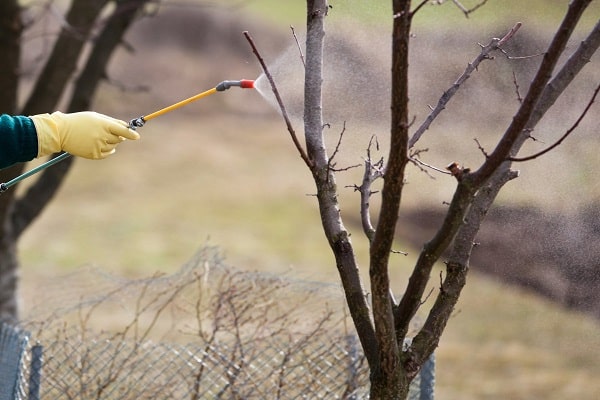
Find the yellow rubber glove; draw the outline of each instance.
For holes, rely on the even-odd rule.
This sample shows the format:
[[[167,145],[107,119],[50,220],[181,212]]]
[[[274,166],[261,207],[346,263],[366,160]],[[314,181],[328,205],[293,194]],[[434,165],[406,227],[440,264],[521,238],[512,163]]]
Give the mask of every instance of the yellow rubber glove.
[[[38,141],[38,157],[64,151],[74,155],[90,159],[102,159],[115,152],[118,144],[127,139],[136,140],[140,137],[138,133],[128,128],[128,123],[96,112],[85,111],[87,112],[69,113],[55,112],[51,114],[42,114],[31,116],[37,131]]]

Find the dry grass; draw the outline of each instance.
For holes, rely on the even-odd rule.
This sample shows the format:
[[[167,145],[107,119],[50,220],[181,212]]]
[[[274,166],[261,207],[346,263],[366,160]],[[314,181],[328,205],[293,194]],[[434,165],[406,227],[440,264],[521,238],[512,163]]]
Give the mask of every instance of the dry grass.
[[[555,305],[532,295],[477,276],[472,276],[459,305],[459,311],[451,322],[438,351],[440,373],[438,377],[439,390],[443,398],[486,399],[560,399],[572,396],[579,399],[595,399],[600,390],[600,384],[593,378],[598,371],[598,361],[600,353],[600,339],[598,335],[598,323],[582,316],[557,309]]]
[[[143,128],[141,142],[123,144],[116,155],[101,163],[78,160],[62,191],[21,241],[23,299],[25,309],[46,279],[91,263],[113,272],[134,276],[175,271],[205,242],[222,247],[228,263],[243,269],[290,273],[303,279],[336,281],[335,264],[321,231],[310,176],[293,148],[278,114],[253,91],[233,91],[211,97],[172,115],[153,121]],[[452,320],[438,352],[438,398],[487,399],[566,398],[593,399],[600,389],[595,378],[600,372],[600,346],[597,323],[563,311],[530,295],[472,274],[457,314]],[[158,47],[141,46],[135,56],[121,54],[112,72],[136,83],[135,76],[146,76],[153,89],[148,93],[121,93],[111,87],[103,87],[95,109],[126,119],[146,113],[210,87],[222,79],[254,78],[259,73],[252,55],[238,43],[233,57],[217,45],[201,49],[179,48],[171,44]],[[524,167],[523,177],[509,186],[500,201],[532,203],[563,211],[600,193],[586,163],[597,160],[589,145],[593,135],[582,131],[580,140],[573,139],[556,155]],[[464,94],[467,108],[448,110],[447,118],[428,134],[429,160],[445,165],[456,158],[476,161],[480,155],[471,141],[474,130],[487,137],[502,127],[513,106],[497,108],[503,102],[492,95],[483,107],[498,113],[492,124],[480,124],[486,119],[469,107],[486,99],[485,93],[496,93],[498,70],[504,70],[503,79],[510,79],[510,68],[499,62],[484,67],[476,85]],[[434,32],[422,45],[427,47],[444,37],[440,48],[415,53],[414,65],[420,70],[413,84],[418,93],[412,100],[418,117],[423,117],[427,106],[447,87],[477,50],[475,42],[487,40],[488,31],[470,38]],[[411,169],[406,202],[411,207],[424,203],[439,204],[450,195],[455,183],[441,176],[435,182]],[[259,46],[268,40],[270,45],[264,50],[268,60],[274,60],[284,44],[245,20],[244,24],[232,24],[230,29],[252,31]],[[392,271],[398,292],[402,290],[414,252],[409,257],[396,257]],[[348,132],[352,144],[343,161],[359,158],[370,135]],[[358,198],[348,190],[344,195],[344,214],[354,214]],[[360,232],[351,225],[363,266],[366,252]],[[454,49],[460,61],[445,68],[448,45]],[[355,182],[352,173],[342,176],[340,185]],[[288,26],[277,25],[277,30],[286,36]],[[553,168],[566,159],[570,168]],[[385,132],[385,124],[374,126],[373,131]],[[368,104],[370,99],[361,97],[358,105]],[[575,200],[569,193],[577,188],[579,194]],[[430,75],[441,79],[433,86]],[[548,126],[563,118],[560,113]],[[383,34],[381,45],[388,48]],[[336,136],[340,125],[331,130]],[[528,19],[535,25],[535,14]]]

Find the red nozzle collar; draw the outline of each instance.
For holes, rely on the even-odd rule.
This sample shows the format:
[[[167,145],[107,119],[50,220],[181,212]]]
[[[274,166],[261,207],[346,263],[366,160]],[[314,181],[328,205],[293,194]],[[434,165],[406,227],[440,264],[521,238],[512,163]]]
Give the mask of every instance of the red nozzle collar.
[[[254,80],[252,80],[242,79],[241,81],[240,79],[241,87],[242,88],[254,88]]]

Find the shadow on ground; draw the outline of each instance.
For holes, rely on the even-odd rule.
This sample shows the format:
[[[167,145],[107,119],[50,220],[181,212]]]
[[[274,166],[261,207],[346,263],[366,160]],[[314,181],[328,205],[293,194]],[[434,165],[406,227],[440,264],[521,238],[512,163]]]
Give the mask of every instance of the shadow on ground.
[[[584,208],[573,215],[567,215],[545,212],[533,207],[510,207],[506,206],[493,208],[486,218],[476,239],[477,244],[473,251],[471,259],[471,268],[490,275],[503,281],[529,289],[546,297],[566,307],[589,314],[600,319],[600,276],[598,272],[600,256],[600,209],[597,204]],[[420,248],[423,243],[431,238],[444,217],[441,211],[426,209],[412,211],[404,216],[399,223],[400,234],[413,245]]]

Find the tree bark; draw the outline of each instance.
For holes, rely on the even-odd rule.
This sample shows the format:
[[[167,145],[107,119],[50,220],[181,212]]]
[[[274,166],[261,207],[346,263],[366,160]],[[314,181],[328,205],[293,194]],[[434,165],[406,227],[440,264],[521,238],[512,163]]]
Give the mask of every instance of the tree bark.
[[[23,26],[21,19],[20,10],[17,0],[5,0],[0,3],[0,52],[3,56],[3,60],[0,64],[0,113],[15,113],[17,105],[17,96],[19,76],[20,42]],[[0,322],[13,322],[18,314],[18,307],[16,295],[18,277],[17,272],[18,263],[15,242],[11,240],[10,224],[8,219],[0,217]],[[0,216],[5,216],[10,213],[11,205],[10,197],[0,200]],[[12,176],[14,167],[0,171],[0,181],[5,182]]]
[[[16,113],[17,109],[17,99],[19,76],[19,61],[21,56],[20,45],[20,41],[23,29],[23,25],[20,13],[21,11],[17,0],[7,0],[0,3],[0,54],[3,54],[3,60],[0,64],[0,113]],[[5,182],[20,171],[19,166],[0,170],[0,181]],[[4,215],[10,203],[7,199],[0,199],[0,215]]]
[[[393,0],[392,62],[391,69],[392,82],[391,113],[391,135],[389,155],[383,178],[382,201],[378,222],[370,250],[370,267],[369,271],[372,291],[373,314],[379,353],[379,368],[371,372],[371,399],[398,399],[406,397],[410,381],[400,367],[400,352],[405,335],[397,335],[393,306],[390,294],[389,259],[394,241],[405,176],[405,168],[408,161],[408,131],[409,127],[408,114],[408,63],[411,20],[411,2],[407,0]]]
[[[20,15],[20,9],[17,0],[5,0],[0,3],[0,50],[3,55],[3,59],[0,65],[0,80],[0,112],[5,113],[14,113],[16,109],[18,82],[20,51],[19,43],[23,27]]]
[[[326,0],[307,0],[307,28],[306,47],[304,123],[307,153],[311,163],[311,171],[316,185],[319,208],[325,235],[334,254],[341,281],[352,318],[367,359],[371,368],[376,368],[378,361],[377,345],[364,290],[350,237],[341,219],[335,176],[326,151],[323,134],[322,107],[322,73],[324,32],[323,23],[329,9]]]
[[[18,274],[18,267],[19,265],[17,255],[16,242],[11,239],[10,232],[7,232],[7,228],[4,228],[2,237],[0,241],[0,322],[15,323],[18,317],[18,302],[17,298]]]

